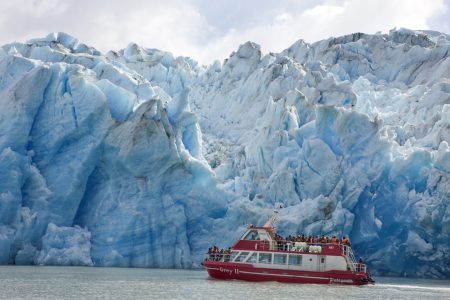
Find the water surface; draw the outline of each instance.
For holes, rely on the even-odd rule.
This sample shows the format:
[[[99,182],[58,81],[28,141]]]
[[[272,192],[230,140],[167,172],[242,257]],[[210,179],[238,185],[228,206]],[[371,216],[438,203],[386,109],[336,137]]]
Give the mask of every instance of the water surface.
[[[62,267],[32,266],[0,266],[0,299],[207,299],[211,300],[228,299],[243,299],[247,300],[276,299],[369,299],[450,299],[450,281],[379,277],[375,278],[378,284],[367,286],[309,285],[275,283],[277,282],[254,283],[235,281],[222,281],[209,278],[205,271],[195,270],[140,269],[122,268]]]

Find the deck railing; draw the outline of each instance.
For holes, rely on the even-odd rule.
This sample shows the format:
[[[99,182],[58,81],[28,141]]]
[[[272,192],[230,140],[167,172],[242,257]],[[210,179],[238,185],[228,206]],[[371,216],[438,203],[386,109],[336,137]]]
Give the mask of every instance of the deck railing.
[[[297,251],[301,252],[320,253],[322,250],[316,247],[320,247],[322,248],[328,245],[339,245],[335,243],[323,243],[319,242],[317,243],[297,242],[281,240],[282,241],[272,241],[272,244],[270,250],[287,251]]]
[[[230,261],[231,255],[232,254],[226,253],[209,253],[207,258],[204,260],[211,261],[215,261],[226,262]]]
[[[366,264],[362,264],[360,265],[357,263],[353,264],[351,264],[351,270],[358,272],[366,272],[367,268]]]
[[[351,262],[354,263],[356,263],[356,259],[352,250],[350,246],[348,245],[340,245],[340,247],[342,254],[349,257]]]

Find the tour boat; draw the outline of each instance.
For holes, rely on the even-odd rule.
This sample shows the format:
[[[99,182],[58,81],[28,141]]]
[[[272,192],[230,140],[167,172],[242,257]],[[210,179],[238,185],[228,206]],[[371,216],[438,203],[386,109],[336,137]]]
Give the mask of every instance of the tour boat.
[[[272,225],[277,216],[276,212],[261,228],[250,225],[246,231],[227,253],[210,253],[203,263],[209,275],[217,279],[233,279],[251,281],[274,281],[292,283],[332,284],[363,285],[374,282],[367,270],[366,265],[356,261],[350,245],[346,245],[338,243],[315,243],[295,242],[277,239],[276,228]]]

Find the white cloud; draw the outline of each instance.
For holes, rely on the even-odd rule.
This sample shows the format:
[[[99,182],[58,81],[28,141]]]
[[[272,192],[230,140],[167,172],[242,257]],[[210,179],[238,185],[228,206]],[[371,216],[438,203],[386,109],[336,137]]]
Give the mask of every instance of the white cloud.
[[[211,15],[202,15],[201,1],[166,0],[162,1],[150,1],[128,0],[126,2],[109,0],[79,0],[75,1],[53,0],[16,0],[0,2],[0,44],[17,40],[22,41],[36,37],[40,37],[54,31],[64,31],[77,37],[82,41],[103,50],[124,48],[129,42],[135,42],[143,46],[170,51],[177,55],[190,56],[204,63],[208,63],[215,59],[224,59],[241,44],[250,39],[260,44],[264,52],[283,50],[300,38],[310,42],[358,31],[373,33],[377,31],[385,32],[394,27],[405,27],[415,29],[427,29],[431,21],[447,8],[443,0],[380,0],[376,1],[348,0],[324,0],[315,5],[311,4],[306,8],[291,0],[280,0],[280,6],[275,9],[266,3],[246,11],[249,22],[235,20],[229,29],[216,28],[206,20],[211,20]],[[234,6],[230,0],[230,4],[221,6],[227,10],[222,13],[229,18]],[[215,12],[214,18],[220,18],[220,13]],[[447,23],[443,28],[449,28]]]
[[[303,12],[302,15],[306,17],[320,18],[325,17],[330,18],[335,17],[343,13],[349,4],[350,3],[346,2],[342,5],[327,4],[325,5],[318,5],[314,7]]]
[[[94,46],[104,51],[111,49],[119,49],[125,47],[130,41],[149,47],[158,48],[171,51],[178,55],[194,55],[204,41],[202,39],[214,31],[206,22],[197,9],[188,2],[181,0],[147,1],[132,0],[120,1],[99,0],[95,1],[87,0],[68,1],[60,0],[16,0],[16,1],[0,1],[0,25],[2,29],[0,39],[1,44],[14,41],[23,41],[32,38],[44,36],[51,32],[58,31],[63,31],[75,36],[84,42]]]
[[[359,31],[361,32],[374,33],[378,31],[386,32],[395,27],[402,27],[414,29],[428,29],[428,20],[443,11],[446,7],[443,0],[422,1],[418,0],[389,0],[367,1],[356,0],[340,1],[333,1],[329,0],[301,12],[297,13],[284,12],[274,17],[271,22],[261,23],[254,27],[232,32],[212,43],[211,49],[212,57],[223,57],[226,52],[219,53],[220,49],[226,49],[230,52],[230,48],[247,40],[252,40],[262,45],[262,49],[266,52],[271,51],[278,52],[286,48],[301,38],[309,42],[313,42],[333,36],[337,36]],[[214,50],[219,51],[214,54]]]

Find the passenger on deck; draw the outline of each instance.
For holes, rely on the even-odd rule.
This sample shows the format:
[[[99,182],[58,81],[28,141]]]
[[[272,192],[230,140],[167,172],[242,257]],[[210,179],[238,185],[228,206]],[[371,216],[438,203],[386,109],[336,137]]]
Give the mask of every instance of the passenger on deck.
[[[331,240],[331,242],[335,245],[337,245],[338,244],[338,240],[336,236],[333,236]]]
[[[359,258],[358,265],[358,271],[361,272],[363,268],[363,262],[361,258]]]
[[[275,234],[276,246],[278,250],[283,250],[283,241],[284,241],[283,237],[279,235],[276,232]]]
[[[350,246],[350,243],[349,238],[348,238],[345,236],[343,236],[342,241],[342,245],[346,246]],[[344,253],[346,256],[348,252],[348,251],[347,247],[343,247]]]
[[[326,244],[328,240],[326,236],[323,235],[320,241],[322,244]]]
[[[313,239],[313,243],[315,244],[318,244],[319,242],[319,236],[315,236]]]
[[[275,240],[278,241],[282,241],[283,239],[279,234],[275,233]]]
[[[342,240],[342,244],[345,245],[350,246],[350,242],[349,237],[348,239],[345,235]]]
[[[224,250],[224,262],[226,262],[230,261],[231,247],[228,247],[230,248]]]
[[[213,246],[210,253],[210,258],[211,260],[215,260],[216,256],[216,246]]]

